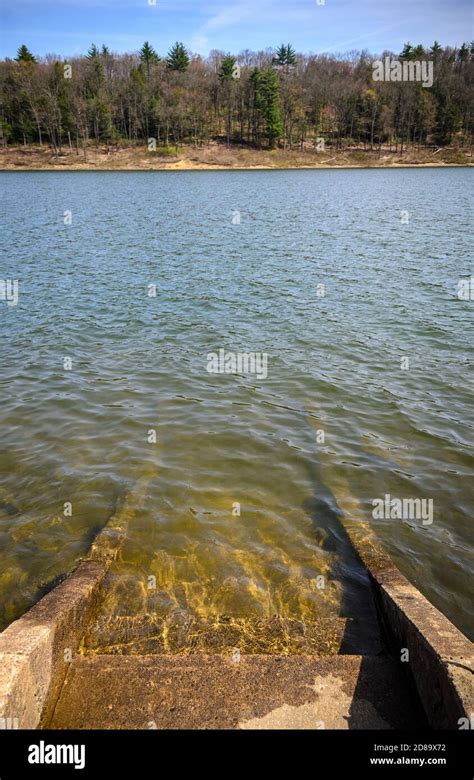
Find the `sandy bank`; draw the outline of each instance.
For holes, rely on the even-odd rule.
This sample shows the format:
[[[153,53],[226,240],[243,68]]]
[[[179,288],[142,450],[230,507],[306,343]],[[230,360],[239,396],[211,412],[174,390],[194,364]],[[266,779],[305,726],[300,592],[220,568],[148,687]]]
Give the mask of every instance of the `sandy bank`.
[[[449,148],[434,150],[410,150],[402,155],[388,150],[377,151],[349,150],[335,152],[331,150],[321,153],[311,150],[302,151],[274,150],[258,150],[241,147],[228,148],[223,145],[214,143],[201,148],[183,147],[176,153],[163,155],[148,152],[146,147],[89,147],[86,152],[66,149],[57,158],[47,146],[8,147],[0,150],[0,170],[26,170],[30,171],[53,170],[79,171],[84,170],[102,170],[106,171],[123,170],[133,171],[154,170],[188,171],[197,170],[240,170],[364,168],[392,168],[473,166],[473,159],[467,151]]]

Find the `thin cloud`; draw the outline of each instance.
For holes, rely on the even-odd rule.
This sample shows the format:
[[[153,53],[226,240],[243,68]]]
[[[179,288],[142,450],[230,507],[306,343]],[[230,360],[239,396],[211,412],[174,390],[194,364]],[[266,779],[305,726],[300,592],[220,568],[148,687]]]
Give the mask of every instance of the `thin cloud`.
[[[267,2],[260,2],[260,6],[257,10],[254,2],[249,2],[245,0],[245,2],[238,3],[216,14],[206,21],[202,26],[201,30],[216,30],[236,25],[246,21],[253,20],[267,8],[272,5],[272,0],[267,0]]]
[[[323,51],[337,51],[342,52],[345,47],[366,41],[367,39],[376,37],[401,27],[405,27],[405,22],[398,22],[398,23],[385,27],[376,30],[358,37],[338,42],[325,47]]]

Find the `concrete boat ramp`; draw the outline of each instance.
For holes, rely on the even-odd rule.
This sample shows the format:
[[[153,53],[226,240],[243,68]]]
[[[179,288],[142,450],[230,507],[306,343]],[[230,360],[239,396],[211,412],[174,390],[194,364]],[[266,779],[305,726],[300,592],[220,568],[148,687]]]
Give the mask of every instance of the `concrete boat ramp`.
[[[104,626],[98,619],[106,572],[120,550],[126,531],[127,511],[111,521],[98,536],[89,554],[73,573],[0,635],[0,725],[25,729],[178,729],[455,729],[472,727],[474,708],[474,646],[402,576],[372,536],[371,529],[345,519],[344,528],[369,576],[373,598],[374,628],[362,631],[357,619],[333,617],[315,619],[310,629],[297,621],[267,620],[250,625],[252,640],[247,649],[234,647],[239,626],[229,618],[217,619],[194,634],[208,639],[186,651],[190,627],[178,614],[167,628],[167,647],[152,616],[112,619]],[[258,652],[258,638],[271,632],[273,654]],[[299,647],[298,654],[287,654],[288,645]]]

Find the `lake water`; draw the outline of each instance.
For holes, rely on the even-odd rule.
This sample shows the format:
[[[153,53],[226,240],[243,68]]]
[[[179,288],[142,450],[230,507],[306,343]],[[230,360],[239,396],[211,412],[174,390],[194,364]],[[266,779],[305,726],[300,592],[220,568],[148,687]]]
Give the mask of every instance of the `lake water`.
[[[20,281],[17,306],[0,299],[1,413],[0,494],[0,622],[5,626],[75,565],[112,514],[126,500],[130,519],[125,547],[109,578],[106,608],[112,615],[167,614],[177,609],[202,617],[270,618],[275,615],[309,621],[313,615],[339,615],[367,590],[366,580],[340,529],[341,511],[369,522],[410,580],[466,633],[473,633],[472,577],[473,559],[472,497],[474,448],[472,402],[473,300],[458,299],[458,281],[470,277],[470,171],[466,169],[308,171],[3,173],[1,278]],[[208,354],[221,351],[267,355],[267,376],[208,373]],[[433,500],[433,520],[372,518],[373,500],[385,496]]]

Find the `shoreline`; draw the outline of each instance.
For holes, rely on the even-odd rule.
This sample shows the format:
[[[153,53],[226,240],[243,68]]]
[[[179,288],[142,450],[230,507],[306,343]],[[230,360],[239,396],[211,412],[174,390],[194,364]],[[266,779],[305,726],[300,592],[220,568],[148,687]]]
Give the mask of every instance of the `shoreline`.
[[[132,173],[143,172],[173,172],[232,171],[240,172],[245,171],[284,171],[307,170],[340,170],[405,169],[434,168],[438,169],[449,168],[467,168],[474,167],[474,163],[431,164],[427,163],[409,163],[407,164],[379,165],[325,165],[280,167],[274,166],[244,166],[240,167],[203,165],[174,167],[170,166],[162,167],[157,166],[143,167],[98,167],[93,165],[87,166],[64,166],[50,167],[0,166],[0,172],[46,172],[50,173],[65,172],[88,172],[92,171],[111,172],[128,172]]]
[[[310,150],[259,150],[242,147],[228,148],[214,142],[208,146],[199,148],[181,147],[176,154],[155,156],[144,147],[88,147],[84,158],[84,150],[64,150],[58,158],[51,154],[51,148],[35,146],[27,147],[17,146],[0,149],[0,171],[89,171],[93,170],[112,171],[199,171],[220,170],[224,171],[265,170],[308,170],[416,168],[445,168],[474,167],[474,159],[467,151],[448,147],[436,149],[406,150],[402,155],[389,149],[371,150],[352,149],[335,151],[328,148],[324,153],[325,159],[320,159],[320,153]]]

